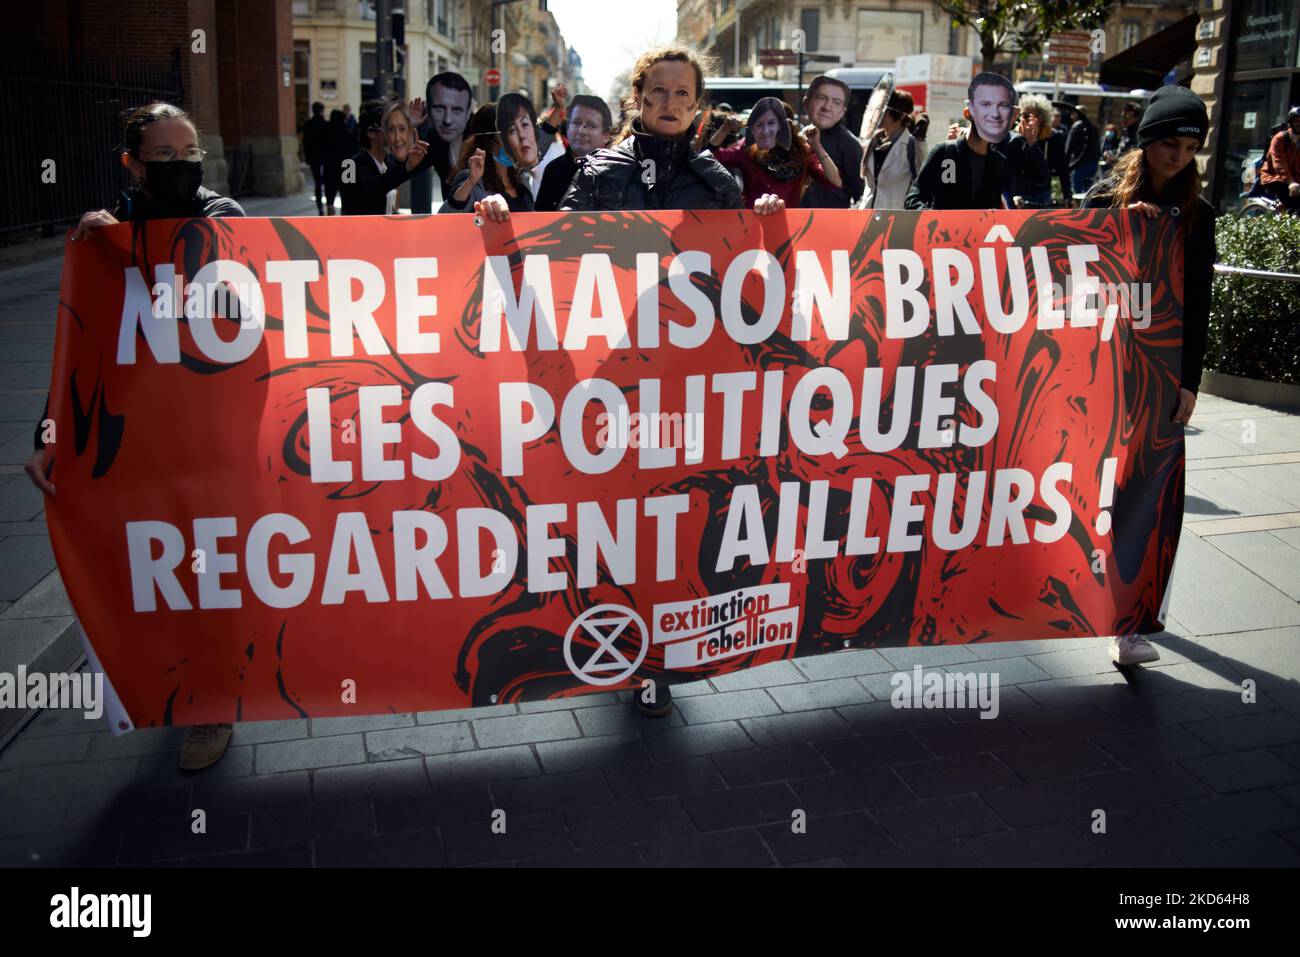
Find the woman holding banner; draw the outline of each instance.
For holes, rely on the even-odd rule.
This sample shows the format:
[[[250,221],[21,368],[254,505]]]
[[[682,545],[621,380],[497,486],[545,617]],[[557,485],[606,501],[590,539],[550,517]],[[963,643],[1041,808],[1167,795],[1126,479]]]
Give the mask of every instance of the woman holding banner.
[[[1192,91],[1180,86],[1164,86],[1153,95],[1137,132],[1137,147],[1116,160],[1109,178],[1094,184],[1083,203],[1084,208],[1128,208],[1154,219],[1164,206],[1180,220],[1184,241],[1183,347],[1179,402],[1172,421],[1186,424],[1194,411],[1206,348],[1213,270],[1217,257],[1214,207],[1201,195],[1199,173],[1194,158],[1205,142],[1209,124],[1207,107]],[[1125,635],[1112,640],[1111,655],[1119,665],[1145,664],[1160,659],[1157,651],[1143,635]]]
[[[439,213],[456,213],[472,211],[493,221],[504,221],[511,211],[530,212],[534,210],[534,195],[519,173],[537,165],[536,113],[530,100],[521,94],[507,93],[496,104],[486,104],[475,112],[470,124],[457,168],[453,173],[450,191]]]
[[[197,129],[186,112],[169,103],[155,102],[126,113],[121,163],[133,176],[133,183],[122,195],[112,214],[103,209],[85,213],[70,235],[70,241],[89,241],[97,227],[120,223],[162,219],[205,217],[241,217],[245,214],[239,203],[202,187],[204,150],[198,147]],[[232,723],[192,726],[180,752],[180,769],[193,772],[211,766],[225,753],[234,730]],[[51,463],[47,457],[47,440],[54,441],[46,431],[47,414],[36,428],[35,451],[24,468],[32,481],[45,495],[56,495],[55,485],[48,479]],[[132,728],[105,675],[106,707],[110,728],[115,734]],[[81,635],[91,669],[103,672],[83,630]]]

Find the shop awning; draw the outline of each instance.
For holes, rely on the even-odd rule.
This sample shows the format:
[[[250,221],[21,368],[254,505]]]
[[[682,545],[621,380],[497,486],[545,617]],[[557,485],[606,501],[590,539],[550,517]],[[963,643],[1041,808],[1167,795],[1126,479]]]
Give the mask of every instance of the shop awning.
[[[1163,84],[1165,76],[1181,62],[1192,57],[1197,44],[1196,29],[1200,19],[1199,14],[1193,13],[1131,47],[1103,61],[1100,68],[1100,83],[1109,87],[1155,89]]]

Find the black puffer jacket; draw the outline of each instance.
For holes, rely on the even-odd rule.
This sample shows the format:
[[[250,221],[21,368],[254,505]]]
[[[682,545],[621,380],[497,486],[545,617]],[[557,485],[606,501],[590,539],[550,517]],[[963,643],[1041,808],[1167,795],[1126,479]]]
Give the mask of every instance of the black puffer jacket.
[[[708,152],[697,153],[691,148],[689,135],[671,139],[643,133],[638,121],[634,121],[632,134],[614,147],[593,152],[576,174],[559,210],[658,210],[743,209],[740,187],[730,173]]]

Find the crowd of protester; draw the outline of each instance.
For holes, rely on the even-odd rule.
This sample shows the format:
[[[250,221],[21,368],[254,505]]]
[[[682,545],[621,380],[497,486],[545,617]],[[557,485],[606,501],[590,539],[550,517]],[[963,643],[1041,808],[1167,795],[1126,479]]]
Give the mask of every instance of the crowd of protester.
[[[517,213],[604,210],[751,210],[762,217],[797,208],[896,210],[985,210],[1052,206],[1054,181],[1064,200],[1083,193],[1082,206],[1130,209],[1145,217],[1176,209],[1186,238],[1184,344],[1177,421],[1186,422],[1194,409],[1206,339],[1214,247],[1214,209],[1202,198],[1195,157],[1209,131],[1205,104],[1183,87],[1163,87],[1144,109],[1128,103],[1118,124],[1100,133],[1082,106],[1071,110],[1036,95],[1019,96],[1007,78],[982,72],[969,85],[964,119],[943,142],[928,143],[929,120],[906,91],[897,90],[885,102],[879,125],[864,143],[844,125],[852,91],[841,81],[825,75],[812,81],[800,105],[809,123],[801,123],[792,106],[772,96],[759,101],[744,120],[726,103],[707,105],[706,62],[690,48],[672,45],[648,51],[637,59],[617,124],[604,100],[556,88],[541,119],[529,98],[513,92],[475,108],[472,88],[454,72],[433,76],[420,99],[365,102],[356,114],[315,104],[303,130],[303,149],[320,215],[335,215],[336,198],[344,215],[393,215],[399,190],[408,180],[412,213],[432,213],[432,176],[438,176],[442,214],[471,213],[498,223]],[[203,187],[198,131],[189,117],[176,106],[154,102],[127,115],[121,161],[133,180],[114,208],[87,212],[70,236],[73,241],[87,241],[101,225],[163,218],[242,216],[240,205]],[[1300,202],[1300,110],[1271,141],[1261,179],[1266,188],[1289,207]],[[180,761],[187,770],[206,768],[222,755],[233,733],[230,724],[192,728]],[[1120,663],[1143,663],[1159,657],[1143,636],[1118,637],[1112,652]],[[39,429],[27,473],[46,494],[56,495]],[[669,688],[635,701],[646,715],[663,716],[673,708]]]

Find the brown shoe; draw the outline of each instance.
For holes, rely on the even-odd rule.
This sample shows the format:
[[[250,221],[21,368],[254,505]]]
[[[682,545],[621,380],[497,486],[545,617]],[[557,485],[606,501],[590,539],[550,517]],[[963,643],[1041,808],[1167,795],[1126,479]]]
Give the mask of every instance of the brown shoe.
[[[181,750],[179,766],[182,771],[198,771],[208,768],[217,762],[226,751],[233,733],[233,724],[211,724],[192,726]]]

